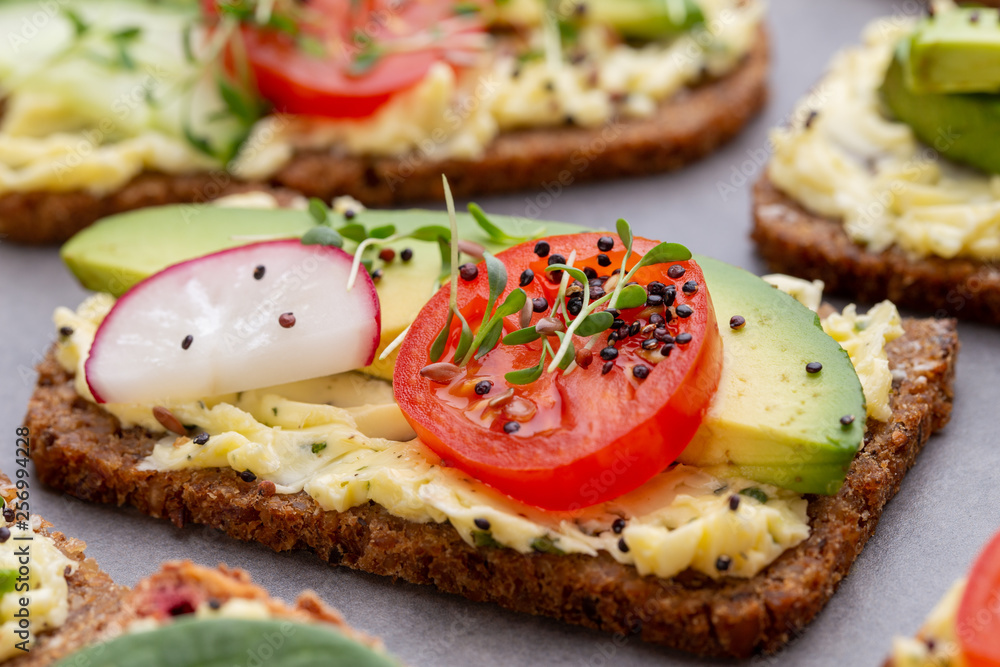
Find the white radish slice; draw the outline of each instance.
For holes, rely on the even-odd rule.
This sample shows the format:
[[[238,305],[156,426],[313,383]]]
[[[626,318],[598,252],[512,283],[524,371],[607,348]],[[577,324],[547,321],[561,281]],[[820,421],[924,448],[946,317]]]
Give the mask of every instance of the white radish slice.
[[[339,248],[303,244],[297,240],[283,240],[237,247],[174,265],[137,284],[119,299],[98,329],[85,368],[87,382],[97,402],[143,403],[170,400],[190,400],[324,376],[370,365],[380,339],[380,305],[372,280],[363,269],[351,291],[346,290],[353,258]]]

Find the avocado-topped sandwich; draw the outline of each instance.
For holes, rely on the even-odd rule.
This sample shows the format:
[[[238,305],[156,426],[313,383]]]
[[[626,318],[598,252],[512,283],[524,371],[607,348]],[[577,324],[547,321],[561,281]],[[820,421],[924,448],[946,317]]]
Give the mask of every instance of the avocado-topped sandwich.
[[[440,197],[440,173],[448,173],[459,196],[540,187],[550,193],[580,182],[677,168],[708,153],[737,133],[765,102],[768,57],[761,0],[471,0],[315,0],[72,0],[47,8],[38,24],[36,2],[16,0],[0,5],[0,25],[13,27],[0,49],[0,234],[24,242],[57,242],[104,215],[157,204],[206,201],[246,189],[270,187],[327,199],[346,193],[372,206]]]
[[[117,585],[84,553],[85,543],[54,531],[45,520],[29,511],[22,489],[0,472],[0,504],[4,508],[0,526],[0,663],[6,667],[87,666],[94,667],[192,667],[209,664],[241,664],[248,659],[276,667],[342,666],[347,667],[391,667],[398,664],[387,655],[379,642],[350,629],[338,614],[311,592],[303,592],[293,607],[270,597],[265,591],[252,583],[246,573],[221,566],[213,569],[186,562],[167,562],[154,574],[140,581],[133,590]]]
[[[97,293],[77,309],[56,311],[59,340],[43,364],[25,422],[39,436],[31,452],[40,479],[62,491],[93,502],[126,503],[179,524],[203,523],[280,550],[308,547],[328,562],[419,583],[511,608],[707,655],[745,656],[778,649],[821,610],[851,566],[926,440],[949,419],[957,343],[954,321],[902,319],[888,301],[865,313],[821,307],[821,286],[784,276],[760,278],[672,243],[637,238],[623,219],[610,234],[559,223],[520,223],[470,206],[470,214],[352,209],[349,217],[313,200],[308,210],[235,211],[218,206],[150,208],[98,222],[64,246],[63,256],[76,275]]]
[[[1000,79],[996,56],[1000,40],[999,10],[937,3],[931,16],[919,19],[887,19],[874,22],[865,32],[863,44],[840,53],[813,92],[798,105],[791,125],[772,131],[774,151],[766,173],[755,188],[755,241],[772,269],[824,281],[828,289],[866,300],[889,298],[904,306],[996,324],[1000,322],[1000,195],[997,186],[1000,169]]]

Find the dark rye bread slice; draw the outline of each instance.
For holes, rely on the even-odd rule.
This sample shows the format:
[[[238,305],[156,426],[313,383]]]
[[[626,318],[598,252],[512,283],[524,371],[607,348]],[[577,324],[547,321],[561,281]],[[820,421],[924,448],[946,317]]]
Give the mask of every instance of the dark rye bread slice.
[[[665,102],[651,118],[614,121],[598,128],[561,127],[506,132],[497,137],[480,160],[429,160],[417,154],[401,158],[370,158],[316,150],[300,152],[267,183],[241,183],[223,171],[182,176],[144,173],[116,192],[103,197],[81,191],[62,193],[40,191],[0,195],[0,236],[21,243],[58,243],[100,218],[139,207],[205,201],[246,188],[271,187],[326,199],[349,194],[369,206],[384,206],[414,201],[439,200],[443,197],[441,175],[446,173],[455,197],[469,197],[531,188],[547,190],[546,197],[574,183],[676,169],[705,155],[735,136],[764,105],[767,97],[768,41],[763,28],[756,44],[741,64],[724,77],[708,81]]]
[[[116,613],[129,589],[115,584],[107,574],[100,569],[94,560],[85,556],[85,543],[50,529],[52,525],[42,519],[40,533],[51,537],[58,549],[70,559],[78,563],[77,569],[67,577],[69,611],[66,622],[56,630],[36,635],[36,642],[28,653],[4,662],[5,667],[43,667],[77,650],[81,645],[82,638],[92,637],[103,631],[110,617]],[[17,490],[6,476],[0,472],[0,494],[8,504],[14,503]]]
[[[152,516],[167,518],[177,525],[197,523],[215,526],[237,539],[258,541],[276,550],[311,549],[327,562],[437,587],[479,601],[491,601],[517,611],[550,616],[603,631],[638,635],[648,641],[704,655],[743,657],[779,649],[822,609],[874,530],[885,504],[894,494],[929,436],[949,420],[958,340],[954,320],[906,320],[906,335],[888,345],[890,364],[897,372],[892,399],[893,417],[888,423],[871,422],[866,446],[852,464],[845,485],[836,496],[810,498],[811,536],[754,578],[714,580],[690,571],[668,580],[642,575],[607,556],[521,554],[506,548],[472,548],[447,524],[421,524],[404,521],[371,504],[340,513],[323,511],[307,494],[275,495],[271,482],[244,483],[231,468],[161,473],[137,470],[137,464],[150,453],[157,438],[140,429],[123,430],[115,418],[76,395],[71,378],[50,355],[39,366],[39,380],[24,421],[34,436],[32,455],[39,479],[59,490],[89,501],[132,505]]]
[[[897,305],[935,313],[938,317],[951,316],[1000,325],[1000,263],[932,257],[913,259],[896,246],[877,254],[851,241],[840,221],[814,214],[776,187],[765,174],[755,185],[753,198],[754,228],[751,235],[763,257],[772,271],[825,281],[825,292],[846,295],[866,303],[890,298]]]

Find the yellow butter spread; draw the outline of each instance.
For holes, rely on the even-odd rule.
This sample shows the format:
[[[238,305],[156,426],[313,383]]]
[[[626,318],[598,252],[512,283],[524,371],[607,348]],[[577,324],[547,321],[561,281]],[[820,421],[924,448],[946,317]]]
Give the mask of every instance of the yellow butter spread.
[[[204,445],[166,434],[142,465],[147,470],[228,467],[274,482],[279,493],[307,492],[323,509],[341,511],[373,501],[394,515],[415,522],[449,522],[467,542],[479,545],[501,545],[523,552],[542,551],[596,555],[603,552],[645,574],[669,577],[690,567],[717,578],[719,557],[729,557],[728,576],[751,577],[808,536],[807,500],[794,493],[737,479],[721,480],[693,467],[675,466],[624,497],[574,513],[548,512],[514,501],[452,467],[443,467],[439,458],[416,439],[396,405],[389,384],[353,373],[186,403],[165,405],[182,423],[194,425],[212,435]],[[57,358],[64,367],[76,373],[78,393],[91,399],[83,378],[83,365],[97,326],[114,302],[108,295],[95,295],[75,312],[60,308],[56,314],[57,327],[70,326],[74,333],[60,341]],[[126,426],[139,425],[155,433],[164,433],[148,405],[102,405]],[[730,509],[730,496],[754,487],[761,492],[742,496],[737,511]],[[626,520],[620,534],[613,530],[616,519]],[[622,538],[629,545],[626,553],[617,546]]]
[[[59,551],[52,539],[30,528],[24,530],[11,525],[11,537],[0,545],[0,571],[18,579],[10,585],[14,590],[4,592],[0,598],[0,662],[25,654],[24,649],[33,649],[38,634],[56,629],[65,624],[69,611],[67,575],[76,569],[77,563]],[[27,641],[16,633],[25,629],[31,633]],[[27,629],[21,622],[26,618],[29,623]]]
[[[966,579],[958,580],[931,612],[921,629],[917,638],[896,638],[893,643],[892,655],[894,667],[967,667],[960,650],[956,628],[958,609],[966,587]]]
[[[837,54],[824,78],[807,99],[801,101],[792,117],[811,120],[771,131],[774,153],[767,172],[773,183],[812,212],[841,219],[850,238],[878,253],[894,244],[913,256],[967,257],[983,260],[1000,259],[1000,178],[944,161],[935,147],[921,144],[907,125],[890,119],[878,92],[898,41],[914,29],[917,20],[894,17],[873,22],[865,29],[863,44]],[[939,11],[949,11],[954,5],[939,3]],[[937,141],[949,142],[946,127]]]
[[[23,27],[0,46],[0,92],[7,106],[0,127],[0,192],[83,189],[99,194],[115,190],[146,169],[173,174],[225,167],[194,148],[187,135],[186,119],[210,118],[225,107],[212,80],[188,85],[199,77],[199,65],[185,57],[183,34],[198,12],[196,3],[151,4],[111,0],[75,2],[73,7],[97,37],[85,36],[82,47],[67,53],[66,44],[73,41],[74,25],[55,3],[39,13],[36,3],[25,0],[0,4],[0,24]],[[616,115],[647,117],[665,100],[709,76],[721,76],[736,66],[756,42],[764,5],[760,0],[702,0],[706,27],[665,42],[632,47],[595,25],[581,29],[582,61],[565,54],[524,60],[502,48],[489,52],[481,64],[458,77],[448,65],[433,66],[422,82],[391,100],[371,117],[359,120],[318,119],[275,114],[258,121],[229,168],[239,177],[261,179],[275,174],[300,149],[402,157],[398,176],[405,179],[414,159],[477,158],[502,130],[572,123],[590,127],[616,122]],[[504,5],[503,19],[527,27],[530,51],[545,51],[545,32],[541,20],[542,0],[524,0]],[[122,66],[111,32],[139,28],[128,49],[130,66]],[[199,135],[219,134],[195,124]],[[191,44],[205,43],[195,29]]]

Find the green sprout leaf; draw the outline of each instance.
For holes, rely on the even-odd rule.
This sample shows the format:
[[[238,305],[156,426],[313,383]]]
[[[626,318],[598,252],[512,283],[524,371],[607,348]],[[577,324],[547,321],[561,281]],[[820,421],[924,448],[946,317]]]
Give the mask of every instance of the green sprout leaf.
[[[592,336],[602,332],[610,328],[613,323],[614,319],[613,315],[605,310],[588,315],[579,325],[574,333],[579,336],[584,337]]]
[[[499,320],[491,323],[487,333],[482,337],[482,341],[479,346],[475,354],[475,358],[480,359],[496,347],[503,332],[503,328]]]
[[[465,356],[471,348],[474,337],[470,327],[467,321],[460,311],[454,310],[455,314],[458,318],[461,324],[461,332],[458,345],[453,358],[453,363],[461,365]]]
[[[616,224],[617,233],[625,246],[630,252],[633,242],[633,238],[629,224],[626,220],[619,218]]]
[[[558,363],[557,368],[561,370],[566,370],[575,359],[576,351],[572,341],[565,344],[565,349]],[[557,335],[561,343],[565,343],[565,333],[563,332],[558,332]]]
[[[635,308],[645,304],[648,296],[645,289],[640,285],[631,285],[622,289],[618,297],[616,304],[616,308],[623,309]]]
[[[545,355],[543,351],[539,364],[536,366],[506,373],[505,378],[508,383],[515,385],[525,385],[533,383],[540,378],[544,370]]]
[[[528,240],[531,237],[525,236],[516,236],[508,233],[491,221],[489,219],[481,207],[474,203],[470,203],[467,208],[470,213],[479,226],[494,241],[500,243],[516,243]]]
[[[551,538],[546,536],[533,539],[531,544],[531,548],[537,552],[553,554],[559,555],[563,555],[565,552],[557,546]]]
[[[501,305],[496,310],[492,318],[499,322],[504,318],[520,312],[527,300],[527,293],[521,288],[517,288],[509,294]]]
[[[489,293],[487,307],[484,314],[487,318],[491,317],[492,310],[502,292],[506,289],[508,278],[506,268],[504,264],[489,252],[484,252],[484,260],[486,265],[489,287]]]
[[[407,237],[420,241],[433,242],[443,239],[449,242],[451,234],[449,228],[439,225],[430,225],[418,228],[409,233]]]
[[[344,241],[342,237],[338,232],[331,228],[323,226],[316,226],[307,231],[301,238],[302,245],[318,245],[338,247],[339,248],[343,246]]]
[[[504,345],[518,345],[530,343],[541,338],[541,334],[537,332],[534,326],[514,331],[504,337],[502,341]]]
[[[435,363],[440,361],[443,355],[451,329],[451,325],[454,317],[454,312],[449,309],[446,323],[437,336],[434,341],[429,352],[430,360]]]
[[[585,285],[589,284],[589,279],[582,270],[563,264],[552,264],[545,268],[545,272],[560,271],[564,271],[572,277]]]
[[[80,37],[87,33],[89,31],[90,27],[77,12],[69,8],[63,7],[61,11],[67,20],[69,20],[73,27],[75,36]]]
[[[691,252],[684,246],[680,244],[663,242],[659,244],[646,253],[637,264],[630,272],[630,275],[638,269],[642,267],[665,263],[690,260],[692,256]]]
[[[339,228],[338,231],[342,236],[357,243],[361,243],[369,237],[369,235],[364,226],[359,223],[352,223]]]
[[[329,209],[323,200],[315,197],[309,198],[308,210],[309,214],[318,225],[325,225],[329,224]]]
[[[386,239],[396,234],[396,226],[391,224],[373,228],[368,233],[369,237],[377,239]]]

